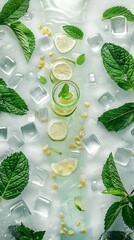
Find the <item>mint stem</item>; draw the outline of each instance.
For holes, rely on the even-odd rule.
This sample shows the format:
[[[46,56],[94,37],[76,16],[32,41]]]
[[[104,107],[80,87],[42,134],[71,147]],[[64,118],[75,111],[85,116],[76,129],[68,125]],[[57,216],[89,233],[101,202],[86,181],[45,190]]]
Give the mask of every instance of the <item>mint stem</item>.
[[[134,192],[134,189],[133,189],[130,194],[131,196]]]

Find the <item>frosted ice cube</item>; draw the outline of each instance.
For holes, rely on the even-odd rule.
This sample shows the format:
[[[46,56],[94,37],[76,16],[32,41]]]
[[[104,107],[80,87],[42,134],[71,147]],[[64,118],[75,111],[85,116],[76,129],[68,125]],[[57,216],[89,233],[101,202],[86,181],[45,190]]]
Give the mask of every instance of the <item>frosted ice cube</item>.
[[[88,78],[88,82],[89,86],[95,86],[96,84],[96,77],[94,73],[89,73]]]
[[[0,27],[0,40],[2,40],[5,34],[4,30],[2,30],[4,29]]]
[[[16,66],[16,62],[14,60],[7,56],[3,57],[0,61],[0,70],[2,70],[5,74],[9,75],[15,70]]]
[[[111,24],[112,34],[115,35],[126,35],[128,31],[128,27],[127,20],[124,16],[119,16],[111,18]]]
[[[9,80],[9,86],[15,89],[20,83],[23,79],[23,75],[21,73],[17,73],[13,75],[12,75]]]
[[[31,214],[29,209],[25,202],[22,200],[19,201],[15,203],[15,204],[10,207],[10,211],[14,219],[15,219],[16,223],[19,223],[23,221],[28,217],[31,215],[29,214]]]
[[[35,125],[32,121],[31,123],[29,123],[21,127],[21,131],[25,140],[26,141],[30,140],[37,135],[37,130]]]
[[[10,137],[7,142],[10,147],[11,151],[16,151],[23,146],[24,143],[18,136],[14,135]]]
[[[39,85],[35,87],[30,91],[30,93],[32,98],[35,102],[35,103],[39,104],[47,100],[49,96],[47,91],[42,87]]]
[[[48,109],[45,107],[41,108],[37,111],[37,116],[41,122],[47,122],[49,117],[48,113]]]
[[[33,17],[32,13],[28,11],[25,15],[24,17],[26,21],[30,22],[31,21]]]
[[[134,138],[134,127],[131,131],[131,134]]]
[[[38,197],[37,198],[35,204],[34,211],[39,214],[47,218],[49,217],[50,210],[51,206],[51,201],[48,199],[40,196]]]
[[[122,166],[124,166],[124,167],[128,165],[129,162],[133,156],[131,151],[128,149],[121,147],[119,147],[116,152],[114,158],[115,158],[115,162]]]
[[[103,30],[105,31],[103,32],[109,32],[109,25],[106,25]]]
[[[82,141],[85,148],[88,153],[93,156],[97,153],[101,146],[101,145],[98,139],[94,134],[90,135],[89,134],[85,136]]]
[[[93,51],[98,52],[101,48],[103,44],[103,39],[101,35],[102,34],[96,33],[98,34],[95,34],[89,37],[88,38],[87,40],[90,47]]]
[[[113,104],[114,100],[114,99],[112,95],[108,92],[107,92],[103,94],[98,100],[99,103],[103,106],[107,108],[109,108],[112,102]]]
[[[7,138],[7,127],[3,126],[1,127],[0,128],[0,141],[5,141]]]
[[[44,51],[50,50],[53,46],[53,42],[52,38],[48,36],[44,36],[43,38],[39,39],[39,45],[41,50]]]
[[[42,186],[44,185],[48,177],[48,172],[45,170],[37,167],[37,169],[36,167],[33,173],[31,178],[31,182],[37,185]]]
[[[91,189],[96,192],[102,192],[104,190],[104,186],[103,185],[102,180],[94,180],[91,185]]]

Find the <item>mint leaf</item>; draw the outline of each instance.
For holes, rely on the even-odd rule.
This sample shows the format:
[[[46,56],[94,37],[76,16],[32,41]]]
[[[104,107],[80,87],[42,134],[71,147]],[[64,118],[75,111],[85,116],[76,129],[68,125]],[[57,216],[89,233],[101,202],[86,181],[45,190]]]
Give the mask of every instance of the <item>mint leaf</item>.
[[[110,189],[115,190],[121,192],[121,197],[124,193],[126,196],[126,191],[119,176],[117,169],[115,165],[112,153],[111,153],[108,158],[105,164],[104,165],[102,173],[102,179],[105,186],[107,190],[107,192],[109,192],[112,190]]]
[[[101,122],[105,127],[108,131],[115,131],[117,132],[127,127],[134,122],[134,102],[130,102],[132,103],[127,103],[118,108],[117,108],[107,111],[102,115],[98,118],[99,122]]]
[[[123,6],[116,6],[112,7],[106,10],[103,14],[103,18],[104,20],[108,19],[112,19],[110,18],[118,16],[123,16],[127,18],[128,21],[134,22],[134,14],[129,10],[125,7]]]
[[[134,90],[134,60],[132,55],[127,51],[123,48],[117,45],[110,43],[105,43],[102,48],[101,53],[101,54],[103,61],[104,66],[107,72],[110,76],[113,81],[117,83],[118,86],[126,91],[129,90]]]
[[[110,194],[116,196],[123,196],[121,197],[126,196],[126,193],[115,189],[109,188],[109,189],[102,192],[104,194]]]
[[[111,206],[108,210],[105,217],[105,231],[107,231],[111,226],[119,214],[123,207],[123,205],[119,202],[115,202],[115,203],[111,205]]]
[[[134,210],[134,196],[130,196],[129,199],[129,200],[132,205],[132,206]]]
[[[82,65],[85,61],[86,59],[85,54],[80,55],[77,59],[77,63],[78,65]]]
[[[39,80],[42,85],[43,83],[43,85],[47,83],[47,79],[45,77],[41,76],[39,76],[38,79]]]
[[[132,238],[124,232],[120,231],[109,231],[101,235],[102,236],[98,239],[101,240],[132,240]]]
[[[22,115],[26,114],[26,113],[28,110],[28,108],[26,104],[22,98],[12,89],[7,87],[4,81],[2,80],[0,80],[0,112],[4,112],[13,113],[18,115]]]
[[[19,41],[20,45],[21,46],[24,53],[25,57],[27,61],[27,63],[30,59],[35,48],[35,39],[34,35],[31,31],[31,30],[26,27],[23,23],[19,22],[16,22],[12,24],[11,23],[10,27],[13,31]]]
[[[4,6],[0,14],[0,22],[1,26],[3,24],[7,24],[12,23],[16,21],[24,15],[27,11],[29,7],[29,1],[31,0],[16,0],[18,1],[12,0],[8,0],[8,1]]]
[[[28,183],[29,177],[29,168],[28,161],[24,154],[21,152],[17,153],[15,153],[8,157],[1,163],[0,168],[0,199],[5,199],[7,200],[15,198],[19,195],[20,195]]]
[[[64,31],[70,36],[75,39],[77,39],[82,40],[84,35],[83,31],[79,28],[75,26],[70,25],[67,25],[63,26]]]
[[[68,84],[64,84],[63,88],[62,88],[60,93],[58,95],[59,99],[61,97],[67,100],[69,100],[73,95],[73,94],[69,92],[69,85]]]
[[[133,209],[128,205],[127,205],[123,207],[122,212],[122,216],[125,223],[129,228],[134,229],[134,209]]]

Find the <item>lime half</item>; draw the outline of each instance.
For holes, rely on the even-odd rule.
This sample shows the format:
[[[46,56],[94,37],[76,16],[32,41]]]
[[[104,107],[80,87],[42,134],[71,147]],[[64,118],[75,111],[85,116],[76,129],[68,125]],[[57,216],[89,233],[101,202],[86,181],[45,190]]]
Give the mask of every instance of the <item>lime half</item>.
[[[73,72],[72,67],[67,62],[63,61],[58,61],[54,63],[52,67],[52,74],[54,78],[55,79],[63,81],[64,80],[70,80],[72,78]]]
[[[76,159],[66,159],[66,160],[56,163],[51,164],[51,167],[54,172],[58,175],[63,176],[68,176],[70,175],[77,169],[78,165],[78,160]]]
[[[55,45],[57,49],[60,53],[67,53],[73,49],[76,44],[76,40],[70,37],[65,34],[58,34],[55,38],[54,40],[55,44]]]
[[[50,140],[56,141],[60,141],[64,140],[67,136],[68,130],[67,126],[65,122],[61,120],[55,120],[51,121],[48,127],[48,136],[52,139]]]
[[[85,211],[85,205],[82,197],[78,196],[79,197],[75,197],[74,200],[74,204],[76,208],[80,211]]]

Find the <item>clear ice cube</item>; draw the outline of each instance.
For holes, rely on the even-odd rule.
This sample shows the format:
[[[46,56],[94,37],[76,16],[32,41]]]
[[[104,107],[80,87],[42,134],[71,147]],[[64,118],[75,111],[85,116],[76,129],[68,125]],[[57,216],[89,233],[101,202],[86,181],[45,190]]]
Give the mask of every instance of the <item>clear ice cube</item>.
[[[118,35],[116,36],[121,35],[126,35],[128,31],[128,27],[127,20],[124,16],[119,16],[111,18],[111,24],[112,34],[114,35]]]
[[[1,127],[0,128],[0,141],[5,141],[7,138],[7,127],[3,126]]]
[[[15,89],[20,83],[23,79],[24,76],[20,73],[15,73],[17,74],[12,75],[9,80],[9,86]]]
[[[10,207],[10,210],[11,214],[15,220],[17,224],[18,223],[19,223],[23,221],[28,217],[31,215],[29,214],[31,214],[29,209],[25,202],[22,200],[19,201],[15,203],[15,204]]]
[[[42,107],[44,108],[40,108],[37,112],[37,115],[38,119],[42,122],[47,122],[49,118],[48,109],[46,107]]]
[[[47,180],[48,176],[48,172],[45,170],[37,167],[33,172],[32,176],[31,177],[31,182],[39,186],[43,186]]]
[[[36,104],[39,104],[49,99],[47,98],[49,97],[48,92],[41,86],[39,85],[37,86],[32,89],[31,89],[30,93],[32,98]]]
[[[134,136],[134,127],[131,131],[131,134],[133,138]]]
[[[3,57],[0,61],[0,70],[2,70],[5,74],[9,75],[15,70],[16,66],[16,64],[14,60],[7,56]]]
[[[112,102],[113,104],[114,100],[114,99],[112,95],[108,92],[107,92],[103,94],[98,100],[99,103],[106,108],[109,108]]]
[[[34,211],[39,214],[45,217],[46,218],[50,217],[49,216],[51,205],[51,201],[48,199],[40,196],[38,197],[37,198],[35,204]]]
[[[82,141],[85,148],[88,153],[93,156],[98,152],[101,146],[100,142],[96,136],[94,134],[90,135],[89,134],[85,136]]]
[[[91,185],[91,187],[92,191],[97,192],[102,192],[104,189],[104,184],[103,186],[102,180],[94,180]]]
[[[119,147],[116,152],[114,158],[116,163],[120,164],[118,165],[124,166],[124,167],[128,165],[129,161],[131,160],[133,156],[132,152],[128,149],[121,147]]]
[[[53,42],[52,38],[46,35],[47,36],[42,37],[44,38],[39,39],[39,44],[40,48],[42,51],[46,51],[50,50],[53,46]]]
[[[21,127],[21,131],[23,135],[25,141],[28,141],[35,137],[37,134],[37,130],[35,125],[32,121],[31,123],[29,123]]]
[[[109,25],[106,25],[103,30],[105,32],[109,32]]]
[[[31,21],[33,17],[32,13],[28,11],[25,15],[24,17],[26,21],[30,22]]]
[[[10,147],[10,150],[14,152],[15,151],[16,151],[23,146],[24,143],[18,136],[14,135],[10,137],[7,142]]]
[[[96,84],[96,77],[94,73],[89,73],[88,78],[88,82],[89,86],[95,86]]]
[[[101,48],[103,44],[103,39],[100,33],[96,33],[98,34],[95,34],[89,37],[88,38],[87,40],[90,47],[93,51],[98,52]]]

